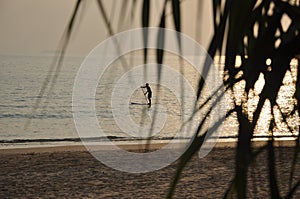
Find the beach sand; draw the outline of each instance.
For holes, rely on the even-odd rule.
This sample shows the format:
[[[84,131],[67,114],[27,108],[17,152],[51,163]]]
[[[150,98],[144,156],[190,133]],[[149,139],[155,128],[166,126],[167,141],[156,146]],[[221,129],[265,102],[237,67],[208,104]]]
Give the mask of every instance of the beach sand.
[[[165,168],[153,172],[138,174],[133,174],[119,171],[109,168],[97,160],[81,146],[66,146],[64,147],[55,147],[0,150],[0,162],[1,166],[0,175],[0,198],[164,198],[167,192],[178,165],[178,161]],[[199,159],[197,155],[189,163],[184,170],[175,191],[174,198],[222,198],[234,176],[235,163],[234,165],[235,152],[235,148],[223,144],[215,148],[206,157]],[[267,153],[263,152],[258,157],[257,161],[254,162],[249,169],[248,198],[270,198],[269,193]],[[276,159],[277,173],[281,176],[278,180],[278,186],[280,187],[282,196],[288,191],[289,175],[291,168],[291,163],[294,152],[293,148],[284,146],[276,148]],[[300,179],[300,162],[298,157],[293,180],[293,184]],[[294,198],[300,198],[300,189],[295,194]],[[133,151],[137,148],[126,146]]]

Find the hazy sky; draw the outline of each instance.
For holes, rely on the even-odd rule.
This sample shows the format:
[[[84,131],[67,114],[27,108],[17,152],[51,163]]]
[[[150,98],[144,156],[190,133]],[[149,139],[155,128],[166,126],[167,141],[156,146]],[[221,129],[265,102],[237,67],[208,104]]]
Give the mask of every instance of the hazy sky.
[[[0,40],[0,54],[16,54],[35,55],[51,53],[56,50],[60,39],[72,13],[76,0],[1,0],[0,5],[0,25],[1,29]],[[76,21],[75,31],[72,36],[71,42],[67,52],[71,55],[79,55],[84,56],[100,42],[108,37],[108,33],[95,0],[85,0],[85,4],[81,7],[80,14]],[[207,46],[212,33],[211,18],[212,9],[209,1],[205,1],[200,10],[198,8],[198,0],[187,0],[182,2],[182,31],[195,39],[199,38],[196,33],[196,23],[200,25],[201,33],[199,41],[202,45]],[[121,17],[128,23],[119,24],[120,20],[120,10],[124,9],[123,0],[103,0],[107,14],[112,21],[114,32],[118,32],[141,26],[141,12],[142,0],[137,0],[137,4],[134,12],[135,16],[133,20],[130,20],[132,7],[131,4],[132,1],[126,0],[130,6],[125,10],[126,15]],[[157,0],[152,2],[150,26],[158,26],[163,1]],[[173,28],[171,14],[167,23],[167,27]],[[198,10],[202,15],[202,21],[196,20]]]

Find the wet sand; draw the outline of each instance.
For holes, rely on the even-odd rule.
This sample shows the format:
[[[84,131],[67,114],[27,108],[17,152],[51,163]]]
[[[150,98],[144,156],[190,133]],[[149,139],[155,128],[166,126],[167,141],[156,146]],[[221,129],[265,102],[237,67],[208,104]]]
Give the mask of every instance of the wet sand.
[[[178,166],[178,161],[165,168],[152,172],[140,174],[133,174],[119,171],[109,168],[97,160],[81,146],[55,147],[0,150],[0,198],[164,198],[168,191],[170,184]],[[222,198],[234,176],[235,163],[234,165],[235,151],[231,144],[222,144],[217,147],[205,157],[201,159],[196,155],[183,171],[181,178],[175,192],[174,198]],[[270,198],[269,193],[267,153],[263,151],[249,169],[249,177],[248,198]],[[276,150],[276,157],[277,175],[281,174],[278,180],[278,185],[281,189],[281,195],[283,196],[287,193],[292,160],[294,153],[294,149],[285,144],[280,143]],[[300,158],[298,157],[293,180],[293,184],[300,179]],[[139,150],[135,147],[126,145],[128,150]],[[298,190],[293,198],[300,198],[300,190]],[[155,144],[152,149],[159,147]]]

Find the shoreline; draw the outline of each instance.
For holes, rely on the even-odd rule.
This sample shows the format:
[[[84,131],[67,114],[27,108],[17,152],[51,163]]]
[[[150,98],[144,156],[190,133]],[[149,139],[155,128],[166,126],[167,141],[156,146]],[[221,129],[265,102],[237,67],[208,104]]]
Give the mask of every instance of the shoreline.
[[[88,151],[84,144],[79,143],[66,144],[42,145],[28,145],[10,146],[6,146],[0,148],[0,154],[17,154],[38,153],[42,153],[65,152],[79,152]],[[134,151],[143,149],[146,147],[146,143],[141,143],[125,142],[119,141],[121,142],[114,142],[118,147],[128,151]],[[274,141],[274,147],[295,147],[296,141],[294,140],[285,140],[283,141]],[[237,143],[238,142],[232,141],[228,141],[226,142],[217,142],[213,148],[235,148]],[[148,146],[150,150],[156,150],[160,149],[169,142],[165,141],[163,142],[153,142]],[[113,147],[108,144],[102,144],[94,145],[101,150],[105,151],[106,150],[114,150]],[[255,148],[261,147],[267,144],[267,141],[252,141],[252,146]],[[171,143],[172,148],[178,148],[184,146],[181,144],[187,144],[185,143]]]

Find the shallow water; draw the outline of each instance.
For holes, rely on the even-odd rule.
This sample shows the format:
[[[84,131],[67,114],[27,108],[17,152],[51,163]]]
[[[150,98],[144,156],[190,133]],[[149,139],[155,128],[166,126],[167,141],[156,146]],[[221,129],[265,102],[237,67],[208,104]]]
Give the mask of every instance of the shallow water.
[[[83,60],[82,58],[74,58],[67,57],[62,67],[53,90],[49,91],[49,86],[46,87],[46,95],[41,98],[41,102],[39,108],[34,111],[33,108],[36,102],[40,98],[39,92],[47,76],[52,57],[8,56],[1,56],[0,67],[1,72],[0,75],[0,139],[2,144],[9,143],[29,143],[35,140],[40,143],[45,142],[63,142],[67,141],[72,142],[79,142],[78,135],[73,121],[72,102],[72,96],[74,80],[77,72]],[[180,107],[180,101],[169,88],[152,84],[151,85],[153,92],[153,104],[150,110],[143,104],[147,103],[141,89],[137,88],[129,100],[134,104],[128,104],[131,120],[141,126],[151,124],[150,112],[156,110],[159,114],[166,113],[168,116],[161,131],[154,136],[155,140],[171,139],[180,129],[182,116],[184,115]],[[114,119],[112,111],[111,99],[113,90],[116,83],[124,73],[130,69],[124,69],[120,62],[116,61],[107,69],[100,80],[96,91],[95,106],[96,115],[100,125],[105,134],[112,139],[136,139],[139,135],[133,137],[120,129]],[[292,97],[295,90],[295,65],[292,71],[287,74],[278,101],[282,112],[289,113],[293,107],[293,102]],[[281,117],[278,109],[274,111],[277,116],[276,120],[278,125],[275,131],[275,136],[288,136],[297,135],[299,123],[297,113],[287,121],[292,128],[288,129],[286,124],[280,120]],[[234,138],[237,134],[237,124],[235,116],[227,118],[221,130],[221,136],[230,139]],[[266,102],[264,110],[256,130],[256,136],[265,136],[269,135],[267,125],[269,123],[270,111],[268,108],[269,104]],[[184,62],[185,75],[191,83],[192,87],[196,88],[197,82],[199,75],[190,67],[188,63]],[[248,110],[254,110],[254,104],[258,100],[255,94],[263,84],[263,77],[261,77],[257,84],[251,100],[248,106]],[[180,71],[177,60],[170,55],[165,57],[165,64],[173,67],[175,71]],[[134,66],[142,64],[142,58],[136,55],[133,58],[129,56],[125,57],[132,66]],[[228,110],[231,106],[232,98],[227,93],[226,98],[226,107]],[[204,90],[203,102],[209,95],[209,89],[207,86]],[[243,88],[243,82],[235,87],[238,90]],[[164,109],[155,110],[157,106],[163,106]],[[25,129],[26,123],[30,122],[29,126]],[[199,117],[203,117],[203,111]]]

